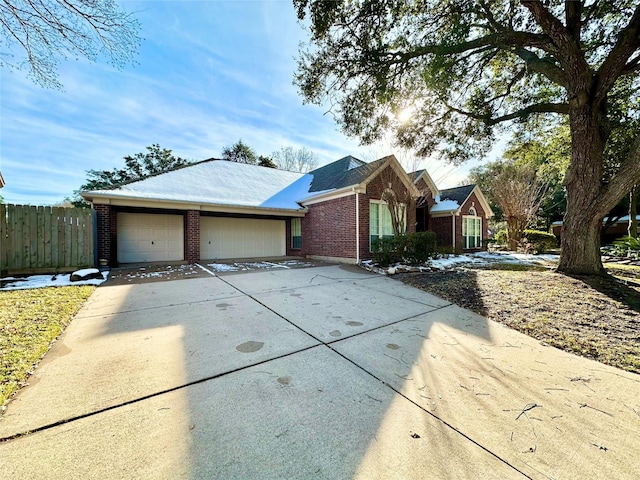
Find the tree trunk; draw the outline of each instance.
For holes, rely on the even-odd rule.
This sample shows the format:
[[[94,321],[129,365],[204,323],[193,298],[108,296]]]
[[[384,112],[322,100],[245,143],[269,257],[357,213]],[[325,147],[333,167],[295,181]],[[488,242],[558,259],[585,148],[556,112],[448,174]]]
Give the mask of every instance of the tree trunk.
[[[602,218],[593,218],[588,211],[576,212],[570,211],[568,207],[563,223],[561,253],[558,271],[570,274],[589,275],[600,275],[605,273],[601,262],[600,239],[602,224]]]
[[[593,110],[586,93],[578,92],[570,103],[570,124],[572,147],[571,162],[565,180],[567,199],[567,207],[563,224],[561,252],[558,271],[570,274],[587,275],[601,275],[605,273],[602,263],[600,250],[602,223],[604,216],[608,210],[602,201],[604,165],[604,148],[606,133],[604,126],[605,117],[601,112]]]
[[[640,195],[640,185],[635,185],[630,193],[629,218],[628,235],[632,237],[637,238],[638,236],[637,221],[637,206],[638,198]]]
[[[510,251],[518,251],[519,244],[523,237],[526,226],[526,221],[520,218],[514,217],[506,217],[507,225],[507,237]]]

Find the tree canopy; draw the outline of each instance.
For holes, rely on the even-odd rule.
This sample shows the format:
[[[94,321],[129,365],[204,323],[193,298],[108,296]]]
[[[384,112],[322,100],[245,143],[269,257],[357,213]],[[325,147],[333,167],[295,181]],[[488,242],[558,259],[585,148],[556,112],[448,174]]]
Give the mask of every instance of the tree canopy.
[[[605,150],[614,148],[619,132],[629,128],[640,112],[640,6],[637,1],[484,0],[352,1],[293,0],[300,20],[310,22],[310,42],[301,49],[295,81],[306,101],[321,104],[328,103],[343,131],[370,144],[392,130],[399,144],[416,149],[421,156],[436,152],[455,163],[486,154],[498,134],[534,122],[561,124],[560,117],[567,117],[571,141],[571,161],[566,175],[567,207],[559,271],[590,274],[603,272],[598,247],[602,218],[640,179],[640,137],[636,131],[615,164],[605,162]]]
[[[105,57],[114,65],[119,67],[132,62],[140,42],[138,35],[140,25],[132,15],[120,9],[117,3],[113,0],[0,0],[0,35],[3,39],[1,44],[4,50],[0,58],[0,65],[9,68],[28,69],[30,78],[36,83],[44,87],[60,88],[57,71],[59,60],[69,57],[78,58],[83,57],[94,62],[100,57]]]
[[[78,194],[83,191],[113,189],[126,184],[189,165],[193,162],[174,156],[171,149],[163,148],[158,144],[154,144],[145,148],[148,151],[124,157],[125,163],[124,168],[114,168],[110,170],[87,170],[87,180],[76,193],[75,197],[70,201],[77,206],[87,206]]]
[[[258,166],[260,166],[277,169],[278,165],[274,162],[272,158],[262,155],[261,154],[258,158]]]
[[[272,158],[278,167],[280,169],[294,172],[305,173],[317,168],[319,161],[317,155],[310,150],[304,147],[297,149],[289,146],[287,147],[282,147],[278,150],[272,153]]]
[[[237,142],[229,146],[224,147],[222,151],[222,159],[234,162],[252,164],[258,164],[258,157],[253,148],[244,143],[241,138]]]

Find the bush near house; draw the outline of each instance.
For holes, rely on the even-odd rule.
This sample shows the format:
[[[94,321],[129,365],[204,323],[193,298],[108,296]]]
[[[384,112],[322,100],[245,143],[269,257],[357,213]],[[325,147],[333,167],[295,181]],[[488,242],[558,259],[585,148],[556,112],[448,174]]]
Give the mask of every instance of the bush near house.
[[[633,258],[640,258],[640,238],[635,238],[631,236],[625,236],[613,242],[613,249],[612,253],[617,256],[625,256]]]
[[[398,262],[405,261],[413,265],[423,263],[437,254],[436,237],[434,232],[428,231],[426,232],[419,232],[385,238],[381,238],[377,239],[372,242],[372,254],[374,262],[383,267]]]
[[[495,233],[493,237],[494,243],[495,243],[501,246],[505,246],[508,245],[507,229],[501,229]]]
[[[523,239],[532,246],[532,250],[537,253],[543,253],[549,250],[557,247],[557,240],[555,236],[551,233],[546,232],[537,230],[525,230]]]
[[[373,261],[380,266],[384,267],[402,260],[398,253],[398,237],[394,236],[395,237],[379,238],[374,240],[371,245]]]
[[[543,253],[549,250],[557,247],[557,238],[552,234],[547,232],[536,230],[528,229],[523,231],[523,237],[521,243],[523,249],[530,253],[529,251],[532,251],[536,253]],[[493,239],[495,244],[502,246],[508,246],[507,230],[503,229],[495,233]]]

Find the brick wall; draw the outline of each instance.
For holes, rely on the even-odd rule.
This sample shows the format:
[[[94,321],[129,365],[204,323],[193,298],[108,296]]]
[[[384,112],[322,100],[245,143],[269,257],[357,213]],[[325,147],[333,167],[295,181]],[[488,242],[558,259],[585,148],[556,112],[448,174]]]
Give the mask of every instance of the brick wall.
[[[98,260],[106,259],[109,266],[116,266],[116,256],[114,252],[115,242],[116,229],[116,215],[111,206],[107,204],[94,204],[93,207],[96,212],[97,218]]]
[[[292,251],[288,247],[287,254],[295,254],[323,256],[350,258],[356,259],[356,194],[308,206],[309,211],[302,221],[302,251]],[[370,200],[380,200],[383,192],[389,185],[384,185],[381,177],[387,179],[392,178],[392,188],[396,191],[400,191],[406,187],[392,170],[379,176],[368,184],[366,193],[357,195],[360,221],[359,226],[359,259],[366,259],[371,258],[370,249],[369,224],[370,214],[369,210]],[[407,233],[415,232],[415,210],[414,205],[407,209]]]
[[[452,216],[447,216],[445,217],[432,217],[431,222],[430,229],[435,233],[437,246],[442,247],[452,246]]]
[[[355,195],[347,196],[308,206],[308,212],[302,220],[302,254],[307,255],[356,258],[355,225]]]
[[[197,263],[200,259],[200,212],[196,210],[188,210],[185,215],[184,232],[185,237],[184,241],[185,257],[186,262],[191,263]]]

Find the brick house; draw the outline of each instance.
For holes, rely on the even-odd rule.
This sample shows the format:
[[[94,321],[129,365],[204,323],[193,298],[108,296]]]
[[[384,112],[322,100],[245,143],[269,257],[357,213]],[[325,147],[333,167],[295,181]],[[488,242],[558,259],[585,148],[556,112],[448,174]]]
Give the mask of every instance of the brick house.
[[[488,237],[488,219],[493,216],[493,212],[484,196],[477,185],[468,185],[447,189],[439,190],[429,175],[424,169],[410,174],[420,193],[416,211],[416,231],[423,231],[430,230],[435,232],[438,245],[450,247],[456,252],[471,252],[485,249],[486,241]]]
[[[289,256],[300,256],[354,263],[371,257],[370,244],[373,239],[392,234],[389,211],[382,199],[384,191],[402,192],[408,199],[425,196],[426,189],[420,190],[421,182],[430,182],[428,175],[423,175],[414,182],[392,155],[369,163],[348,156],[305,174],[296,173],[215,159],[207,160],[110,190],[82,192],[82,196],[91,203],[97,213],[99,258],[114,266],[123,263],[163,261],[183,261],[194,263],[203,260]],[[428,217],[427,224],[416,219],[419,209],[407,209],[405,216],[406,232],[414,232],[418,227],[446,225],[443,221]],[[477,214],[486,215],[490,210],[482,204],[482,194],[475,190],[469,196]],[[438,206],[437,199],[442,196],[431,182],[432,210]],[[466,200],[457,215],[467,216],[470,212]],[[486,238],[486,218],[481,223],[483,229],[482,238]]]

